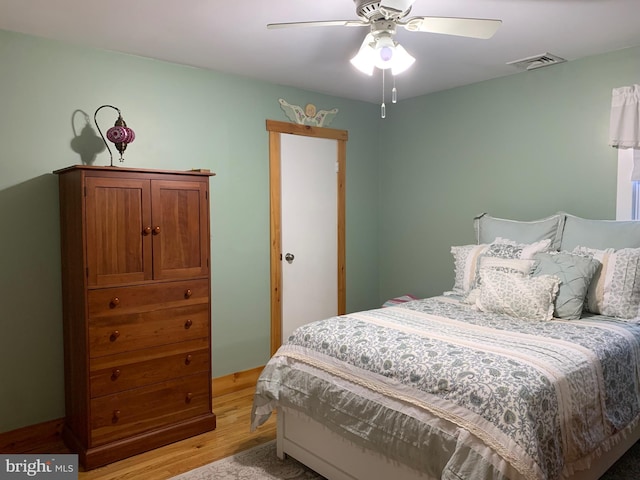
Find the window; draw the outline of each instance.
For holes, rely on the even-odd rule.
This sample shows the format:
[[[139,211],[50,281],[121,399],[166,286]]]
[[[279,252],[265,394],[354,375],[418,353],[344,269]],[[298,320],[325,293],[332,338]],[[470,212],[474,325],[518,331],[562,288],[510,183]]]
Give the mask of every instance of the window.
[[[616,220],[640,220],[640,181],[631,181],[634,162],[640,165],[640,149],[618,149],[618,166],[617,189]]]
[[[640,181],[632,181],[632,206],[631,219],[636,220],[640,220]]]

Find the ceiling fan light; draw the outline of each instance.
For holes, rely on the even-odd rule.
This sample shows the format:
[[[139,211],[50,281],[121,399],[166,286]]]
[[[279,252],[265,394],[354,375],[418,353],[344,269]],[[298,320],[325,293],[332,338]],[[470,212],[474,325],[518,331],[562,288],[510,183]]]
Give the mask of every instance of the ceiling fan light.
[[[350,61],[352,65],[360,71],[371,76],[376,67],[383,70],[390,69],[394,75],[400,74],[409,68],[415,62],[415,58],[413,57],[389,35],[383,35],[375,37],[370,33],[365,38],[358,52]]]
[[[349,61],[355,68],[364,73],[370,76],[372,75],[375,67],[370,55],[368,55],[361,51]]]
[[[372,40],[372,36],[367,34],[358,52],[350,61],[352,65],[360,71],[370,76],[373,74],[375,63],[375,51],[371,44]]]
[[[408,53],[401,45],[397,44],[395,48],[394,56],[391,67],[393,75],[397,75],[405,71],[412,66],[416,59]]]
[[[391,47],[385,46],[380,49],[379,48],[378,54],[380,58],[383,62],[388,62],[392,60],[393,54],[393,50],[395,50]]]
[[[380,69],[386,69],[391,68],[395,59],[396,44],[390,36],[383,35],[376,38],[374,50],[375,53],[373,59],[375,66]]]

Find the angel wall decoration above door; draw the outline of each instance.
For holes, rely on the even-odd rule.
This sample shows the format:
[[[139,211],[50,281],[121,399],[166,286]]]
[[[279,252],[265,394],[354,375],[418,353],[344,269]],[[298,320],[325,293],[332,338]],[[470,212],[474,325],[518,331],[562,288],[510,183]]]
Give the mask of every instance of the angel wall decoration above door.
[[[325,127],[329,125],[338,112],[337,107],[330,110],[317,110],[315,105],[309,103],[304,108],[300,106],[290,104],[285,100],[280,97],[279,102],[282,109],[290,120],[298,124]]]

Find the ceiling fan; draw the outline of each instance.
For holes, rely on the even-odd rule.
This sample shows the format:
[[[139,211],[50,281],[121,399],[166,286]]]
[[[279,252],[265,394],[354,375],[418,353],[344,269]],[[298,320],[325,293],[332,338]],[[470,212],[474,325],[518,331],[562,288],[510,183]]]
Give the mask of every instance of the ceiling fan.
[[[353,0],[356,5],[356,13],[360,20],[341,20],[274,23],[266,25],[268,29],[301,27],[345,26],[349,27],[370,26],[370,32],[365,38],[359,52],[351,61],[357,69],[371,75],[375,66],[381,69],[391,68],[394,75],[406,70],[415,60],[393,38],[398,26],[413,32],[423,32],[444,34],[483,39],[491,38],[501,24],[501,20],[489,19],[463,18],[418,16],[407,18],[415,0]]]
[[[491,38],[501,24],[501,20],[487,19],[440,17],[430,17],[420,16],[402,20],[408,15],[415,0],[353,0],[356,5],[356,13],[361,20],[308,21],[304,22],[274,23],[268,24],[267,28],[273,29],[277,28],[327,26],[373,26],[376,21],[387,20],[410,31],[418,31],[453,35],[484,39]]]
[[[384,91],[385,87],[384,72],[389,68],[394,76],[407,70],[416,60],[393,38],[398,26],[410,31],[444,34],[482,39],[490,39],[501,25],[501,20],[489,19],[419,16],[407,18],[415,0],[353,0],[356,5],[356,13],[360,20],[339,20],[278,23],[267,24],[268,29],[295,27],[345,26],[349,27],[370,26],[370,31],[366,36],[358,52],[350,61],[355,68],[368,75],[372,75],[376,67],[382,70],[382,90],[381,117],[385,119],[386,113]],[[392,92],[392,104],[397,102],[397,92],[394,81]]]

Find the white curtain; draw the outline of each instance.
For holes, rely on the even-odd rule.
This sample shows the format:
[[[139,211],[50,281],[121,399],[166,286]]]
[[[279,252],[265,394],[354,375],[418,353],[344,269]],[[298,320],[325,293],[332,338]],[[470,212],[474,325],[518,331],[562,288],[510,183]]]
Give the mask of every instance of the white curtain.
[[[635,149],[633,152],[633,167],[631,176],[631,180],[634,181],[640,181],[640,149]]]
[[[640,148],[640,85],[636,84],[631,86],[626,86],[612,89],[612,97],[610,123],[610,145],[616,148],[628,149],[629,148]]]

